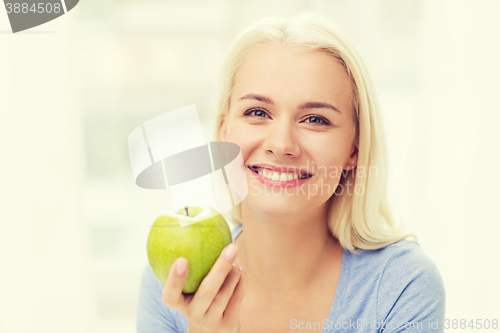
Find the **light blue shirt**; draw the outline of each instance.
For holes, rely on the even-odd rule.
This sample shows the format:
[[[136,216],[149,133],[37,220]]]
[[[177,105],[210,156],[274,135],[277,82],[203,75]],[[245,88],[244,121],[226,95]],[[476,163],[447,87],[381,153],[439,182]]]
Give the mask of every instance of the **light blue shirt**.
[[[328,317],[321,322],[311,322],[291,320],[288,328],[306,332],[310,329],[324,328],[322,333],[347,332],[444,332],[445,306],[445,288],[440,274],[434,263],[424,252],[417,242],[405,239],[378,250],[364,250],[358,254],[353,254],[344,248],[340,277],[334,301]],[[137,312],[137,333],[185,333],[188,328],[187,319],[177,310],[165,306],[161,300],[163,285],[157,280],[148,263],[144,270],[141,282]],[[232,230],[233,242],[243,229],[241,225]]]

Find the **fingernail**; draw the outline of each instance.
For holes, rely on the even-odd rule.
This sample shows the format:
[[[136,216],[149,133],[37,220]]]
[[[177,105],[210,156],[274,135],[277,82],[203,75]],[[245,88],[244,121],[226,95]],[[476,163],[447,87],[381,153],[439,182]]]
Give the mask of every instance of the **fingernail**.
[[[243,273],[247,273],[246,272],[243,267],[240,267],[240,269]]]
[[[237,246],[233,243],[232,243],[226,248],[225,255],[226,259],[231,260],[233,260],[236,256],[237,250]]]
[[[235,263],[233,263],[233,266],[237,268],[237,269],[241,269],[239,265]]]
[[[181,276],[185,273],[186,269],[187,269],[188,263],[187,259],[180,257],[177,261],[176,266],[176,270],[178,275]]]

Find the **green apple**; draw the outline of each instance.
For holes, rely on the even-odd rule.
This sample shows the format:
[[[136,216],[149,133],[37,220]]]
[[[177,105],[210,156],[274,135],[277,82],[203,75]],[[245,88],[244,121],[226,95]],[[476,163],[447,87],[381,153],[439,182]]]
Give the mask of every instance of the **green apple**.
[[[208,273],[224,248],[232,242],[232,238],[229,226],[223,216],[214,209],[208,206],[200,206],[198,207],[186,207],[175,212],[173,211],[157,218],[150,231],[147,244],[147,252],[150,265],[157,278],[164,286],[168,277],[169,271],[174,261],[181,256],[189,261],[189,272],[183,290],[185,294],[194,293],[198,288],[201,282]]]

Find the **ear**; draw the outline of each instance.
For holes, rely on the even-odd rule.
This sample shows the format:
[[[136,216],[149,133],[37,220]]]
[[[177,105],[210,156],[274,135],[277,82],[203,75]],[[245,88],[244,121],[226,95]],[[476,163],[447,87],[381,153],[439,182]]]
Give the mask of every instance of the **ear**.
[[[220,140],[225,142],[226,141],[227,133],[227,121],[226,123],[225,118],[222,118],[221,122],[220,133],[219,131]]]
[[[351,155],[344,167],[344,170],[350,170],[354,169],[357,165],[358,161],[358,149],[355,147],[354,147],[351,153]]]

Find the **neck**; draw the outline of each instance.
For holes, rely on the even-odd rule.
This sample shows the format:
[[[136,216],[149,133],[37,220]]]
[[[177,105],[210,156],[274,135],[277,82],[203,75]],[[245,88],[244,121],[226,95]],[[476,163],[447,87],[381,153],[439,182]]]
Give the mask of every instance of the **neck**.
[[[312,213],[308,211],[299,216],[287,217],[273,217],[258,215],[246,202],[242,202],[242,218],[244,222],[244,231],[238,239],[239,253],[237,259],[237,263],[244,267],[247,272],[249,278],[247,290],[255,295],[259,295],[259,299],[270,301],[282,299],[284,295],[291,297],[300,293],[309,285],[313,285],[323,268],[331,266],[332,261],[342,253],[340,244],[329,232],[327,222],[327,203]]]

